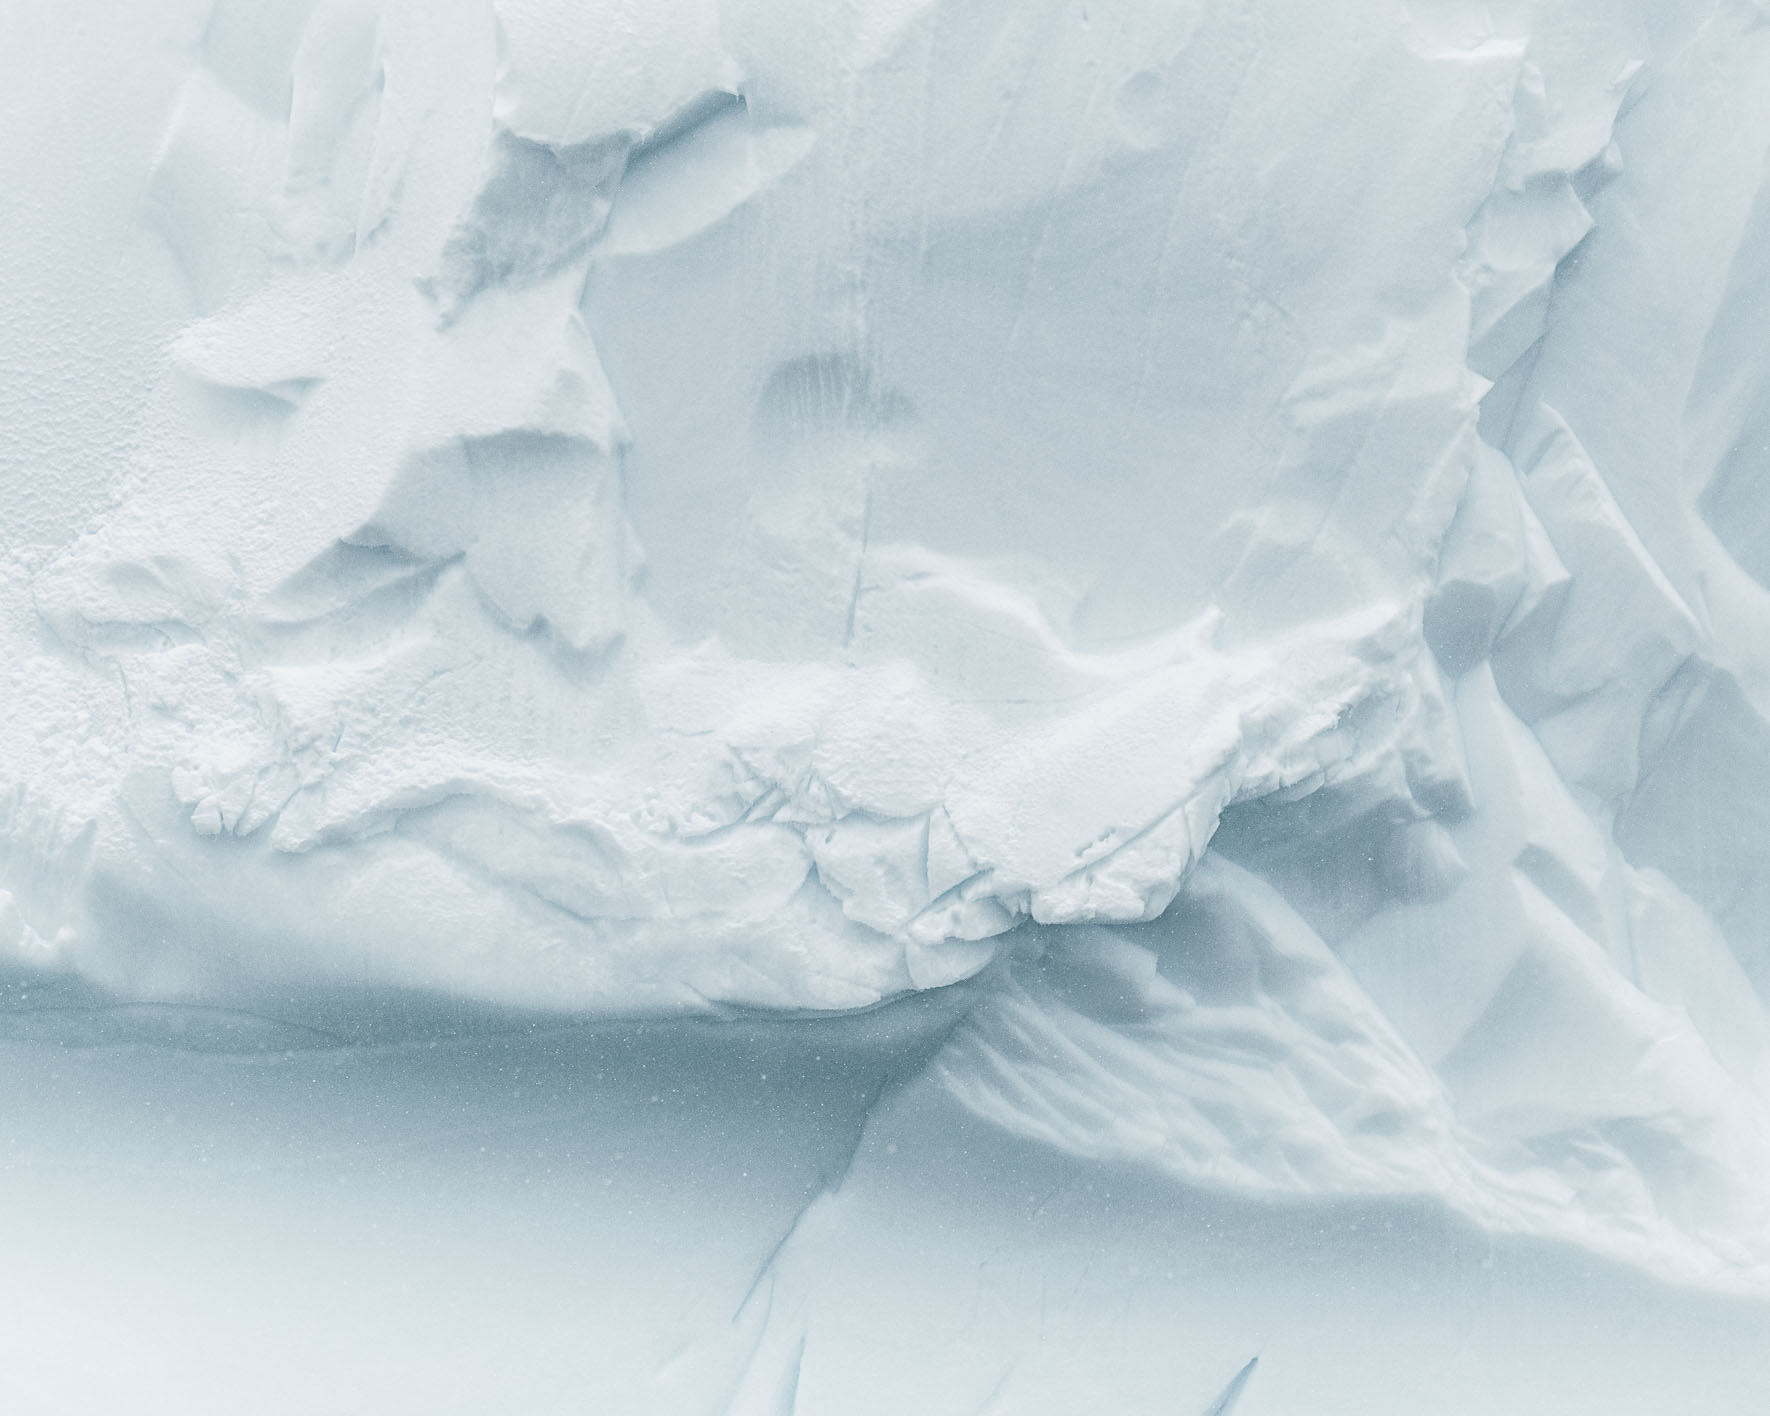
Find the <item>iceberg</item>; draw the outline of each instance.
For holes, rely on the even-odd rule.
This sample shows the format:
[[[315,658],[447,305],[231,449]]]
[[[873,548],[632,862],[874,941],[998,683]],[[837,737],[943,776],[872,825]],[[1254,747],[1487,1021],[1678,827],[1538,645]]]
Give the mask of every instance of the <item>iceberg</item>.
[[[986,0],[311,0],[77,1],[0,18],[18,122],[0,141],[20,211],[7,243],[5,446],[0,448],[0,1048],[18,1100],[12,1199],[59,1235],[115,1234],[138,1279],[169,1262],[104,1176],[139,1173],[209,1268],[170,1308],[202,1316],[250,1270],[287,1269],[319,1365],[297,1375],[254,1338],[205,1386],[217,1410],[280,1383],[291,1408],[755,1411],[1193,1409],[1256,1347],[1209,1411],[1662,1410],[1681,1379],[1713,1386],[1713,1411],[1755,1411],[1770,1342],[1770,488],[1761,479],[1770,378],[1770,30],[1753,0],[1351,0]],[[20,1283],[58,1293],[6,1361],[17,1409],[113,1409],[118,1391],[175,1391],[196,1350],[174,1333],[122,1345],[113,1388],[67,1359],[124,1323],[50,1243],[21,1239]],[[426,1194],[382,1255],[333,1282],[278,1228],[235,1264],[213,1246],[314,1206],[335,1163],[342,1215],[317,1252],[357,1255],[369,1216]],[[416,1287],[427,1243],[466,1214],[504,1237],[439,1247],[449,1285],[526,1274],[510,1327]],[[490,1321],[505,1345],[481,1370],[436,1335]],[[1587,1387],[1546,1407],[1554,1341],[1574,1342]],[[361,1343],[308,1309],[361,1301]],[[1332,1317],[1285,1287],[1287,1252],[1303,1270]],[[1618,1319],[1585,1337],[1580,1292]]]

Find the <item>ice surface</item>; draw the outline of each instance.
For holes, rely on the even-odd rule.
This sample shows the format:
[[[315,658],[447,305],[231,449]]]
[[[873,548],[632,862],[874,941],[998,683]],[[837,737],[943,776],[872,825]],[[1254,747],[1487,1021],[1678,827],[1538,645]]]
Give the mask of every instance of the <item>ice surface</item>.
[[[19,1409],[264,1409],[273,1385],[291,1410],[948,1411],[1568,1411],[1759,1410],[1770,1365],[1770,489],[1759,487],[1770,421],[1770,26],[1749,0],[1123,0],[315,0],[25,1],[0,14],[8,292],[0,306],[0,1046],[10,1090],[8,1330],[0,1390]],[[211,1369],[175,1313],[230,1332],[231,1366]],[[321,1356],[302,1370],[262,1334],[287,1329]]]

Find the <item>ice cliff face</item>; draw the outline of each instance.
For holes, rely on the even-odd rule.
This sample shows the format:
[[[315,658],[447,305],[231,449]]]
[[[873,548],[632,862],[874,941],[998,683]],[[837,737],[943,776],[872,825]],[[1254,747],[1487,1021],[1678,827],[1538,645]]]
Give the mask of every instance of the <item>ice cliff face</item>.
[[[847,1013],[973,978],[975,999],[926,1067],[977,1114],[1068,1152],[1261,1195],[1430,1194],[1495,1228],[1564,1235],[1692,1279],[1770,1284],[1770,532],[1762,468],[1770,406],[1770,25],[1753,3],[1047,3],[449,0],[224,1],[190,23],[190,65],[117,239],[156,242],[161,300],[186,302],[123,448],[96,475],[48,452],[16,473],[3,600],[8,712],[0,726],[0,940],[14,973],[76,977],[117,997],[293,1008],[310,993],[406,988],[570,1014]],[[32,508],[97,481],[83,531],[54,535]]]

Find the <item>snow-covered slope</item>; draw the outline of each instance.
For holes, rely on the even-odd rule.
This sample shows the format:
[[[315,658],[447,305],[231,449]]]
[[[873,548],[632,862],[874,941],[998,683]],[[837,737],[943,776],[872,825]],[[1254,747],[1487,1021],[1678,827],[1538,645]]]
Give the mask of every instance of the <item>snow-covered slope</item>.
[[[815,1017],[840,1030],[923,994],[942,1001],[893,1064],[994,1128],[1078,1159],[1245,1197],[1426,1200],[1489,1232],[1565,1238],[1665,1276],[1762,1293],[1770,1270],[1770,489],[1762,475],[1770,413],[1770,24],[1748,0],[1427,1],[605,0],[221,0],[144,12],[91,0],[13,10],[14,52],[87,76],[75,23],[133,27],[132,87],[74,77],[71,117],[39,76],[1,153],[29,207],[9,242],[0,580],[0,950],[19,997],[238,1010],[305,1027],[398,993],[593,1019]]]

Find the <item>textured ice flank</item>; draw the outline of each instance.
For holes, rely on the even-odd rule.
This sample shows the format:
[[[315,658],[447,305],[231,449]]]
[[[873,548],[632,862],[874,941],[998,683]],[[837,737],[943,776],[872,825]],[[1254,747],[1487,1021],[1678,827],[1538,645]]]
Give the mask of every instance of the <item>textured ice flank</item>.
[[[104,507],[75,539],[9,549],[0,580],[9,717],[0,727],[0,948],[16,969],[67,973],[128,1003],[231,1007],[389,987],[580,1014],[848,1013],[973,979],[980,999],[925,1074],[1003,1131],[1194,1184],[1269,1195],[1430,1195],[1495,1228],[1554,1233],[1713,1283],[1766,1282],[1770,937],[1760,858],[1770,835],[1770,605],[1754,457],[1768,377],[1752,334],[1765,280],[1770,58],[1745,6],[1644,7],[1639,22],[1538,7],[1150,3],[1103,21],[1080,4],[887,4],[807,23],[797,4],[326,3],[275,17],[229,0],[196,41],[136,210],[173,256],[154,278],[186,309]],[[91,474],[45,464],[51,495]]]

